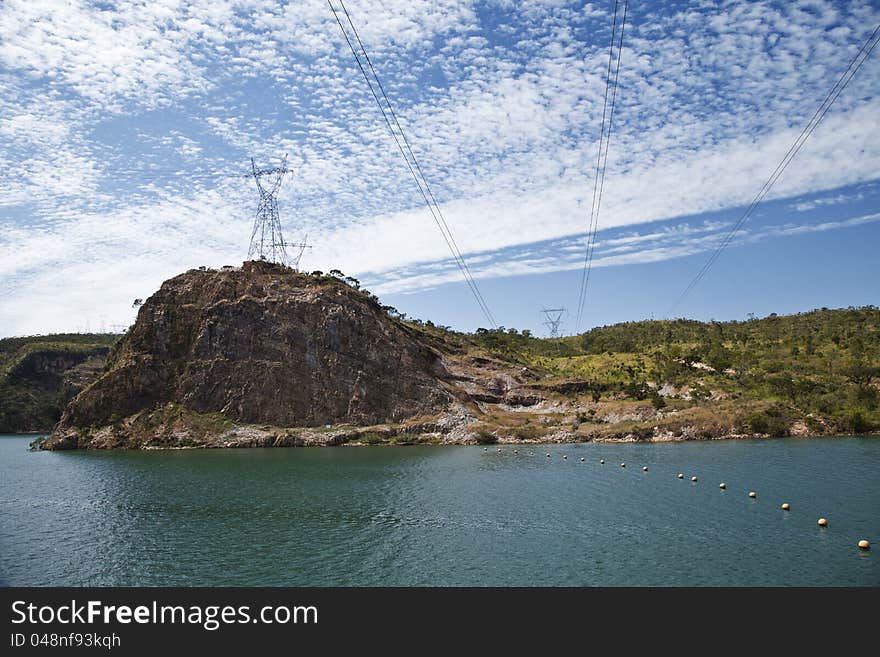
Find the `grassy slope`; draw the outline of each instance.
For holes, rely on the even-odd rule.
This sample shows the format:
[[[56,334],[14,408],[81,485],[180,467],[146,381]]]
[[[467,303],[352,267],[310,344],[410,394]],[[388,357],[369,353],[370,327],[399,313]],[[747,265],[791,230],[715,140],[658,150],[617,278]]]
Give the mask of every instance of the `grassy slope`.
[[[74,367],[99,363],[107,351],[120,336],[111,334],[55,334],[51,335],[0,339],[0,433],[23,431],[47,431],[55,424],[68,400],[79,391],[79,384],[68,375],[68,363]]]
[[[747,432],[783,435],[799,422],[815,433],[857,433],[880,430],[880,309],[867,307],[812,312],[740,322],[701,322],[686,320],[630,322],[594,329],[582,335],[553,340],[541,339],[510,329],[463,334],[425,322],[397,319],[436,347],[455,354],[484,355],[528,367],[540,375],[539,386],[548,387],[569,381],[583,382],[577,391],[559,394],[575,409],[559,415],[559,424],[574,422],[584,436],[646,431],[658,424],[657,418],[627,419],[631,415],[660,408],[670,416],[659,423],[672,429],[686,423],[717,433],[736,426]],[[118,336],[65,334],[0,340],[0,431],[28,429],[55,419],[73,391],[57,378],[38,382],[16,379],[17,369],[33,354],[59,355],[94,354],[111,346]],[[489,419],[523,438],[541,433],[533,429],[540,417],[523,412]],[[667,383],[691,399],[660,398],[655,389]],[[613,427],[599,417],[623,416]],[[703,363],[715,371],[702,368],[695,363]]]
[[[550,381],[583,380],[603,400],[653,403],[657,407],[680,410],[696,421],[733,423],[733,414],[744,432],[785,435],[796,421],[804,423],[810,431],[820,433],[857,433],[880,430],[880,309],[869,307],[834,310],[823,309],[791,316],[775,316],[743,322],[701,322],[686,320],[628,322],[594,329],[584,334],[551,341],[510,330],[480,331],[473,335],[452,334],[434,326],[414,323],[435,338],[445,333],[456,343],[467,342],[473,350],[484,350],[497,357],[532,367]],[[666,384],[689,391],[690,400],[659,399],[654,387]],[[710,366],[714,372],[694,363]]]

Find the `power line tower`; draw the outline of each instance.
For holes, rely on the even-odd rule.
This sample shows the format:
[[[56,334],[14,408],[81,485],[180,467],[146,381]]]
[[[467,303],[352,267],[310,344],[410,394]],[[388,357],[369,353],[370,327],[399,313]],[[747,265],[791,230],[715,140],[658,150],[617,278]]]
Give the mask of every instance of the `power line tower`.
[[[308,248],[312,247],[307,243],[308,237],[307,233],[303,240],[303,241],[297,244],[289,245],[293,248],[297,248],[299,249],[295,257],[292,257],[291,260],[290,265],[294,270],[299,271],[300,262],[304,252]]]
[[[289,266],[298,270],[301,257],[305,249],[311,247],[304,242],[290,245],[286,244],[282,233],[279,215],[277,196],[284,175],[290,172],[287,166],[287,156],[285,155],[280,166],[266,169],[258,169],[253,158],[251,158],[252,172],[260,197],[248,252],[248,259],[257,258]],[[300,249],[295,257],[288,256],[287,246]],[[267,183],[263,183],[263,178],[267,179]]]
[[[543,308],[541,312],[545,315],[545,320],[542,325],[546,326],[549,331],[549,338],[558,338],[560,334],[559,330],[567,310],[564,306],[561,308]]]

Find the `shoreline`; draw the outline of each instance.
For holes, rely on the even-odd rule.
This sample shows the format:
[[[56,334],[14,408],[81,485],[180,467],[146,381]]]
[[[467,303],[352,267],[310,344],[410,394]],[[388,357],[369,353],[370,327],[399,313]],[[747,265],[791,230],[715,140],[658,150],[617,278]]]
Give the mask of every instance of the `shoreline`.
[[[425,439],[414,436],[410,439],[372,442],[356,439],[340,441],[332,438],[325,441],[281,441],[273,440],[271,445],[264,442],[257,444],[252,440],[216,442],[205,442],[200,444],[172,445],[145,444],[132,446],[97,446],[45,449],[36,442],[41,438],[48,440],[52,433],[19,433],[1,434],[5,437],[21,437],[38,436],[30,445],[31,451],[170,451],[197,450],[296,448],[349,448],[430,446],[443,447],[448,446],[497,447],[581,444],[641,444],[674,444],[692,442],[710,442],[740,440],[769,441],[825,438],[829,439],[866,437],[880,438],[880,431],[855,433],[810,433],[783,436],[749,433],[726,434],[709,437],[685,437],[637,438],[628,436],[620,437],[599,437],[593,438],[569,434],[565,437],[557,435],[548,440],[536,439],[520,440],[508,437],[492,442],[480,442],[476,440],[440,440],[433,436]]]

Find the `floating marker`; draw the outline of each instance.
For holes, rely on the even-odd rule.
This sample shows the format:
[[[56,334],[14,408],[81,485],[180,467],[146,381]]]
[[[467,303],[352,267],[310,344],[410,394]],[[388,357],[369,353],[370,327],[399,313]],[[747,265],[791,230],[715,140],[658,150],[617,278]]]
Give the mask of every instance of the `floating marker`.
[[[827,520],[824,518],[820,518],[818,521],[818,525],[821,527],[826,527],[827,525]]]
[[[580,462],[585,462],[585,458],[583,457],[581,457],[580,460]]]
[[[600,459],[600,464],[604,464],[605,463],[604,459]]]
[[[547,457],[549,458],[551,456],[550,453],[547,453],[546,456]]]
[[[683,479],[684,477],[685,476],[681,473],[680,473],[676,476],[680,479]]]
[[[858,547],[861,549],[865,550],[869,550],[870,548],[870,544],[868,540],[863,539],[858,542]]]
[[[749,497],[752,498],[756,498],[756,492],[752,491],[751,490],[748,494]]]
[[[789,503],[784,503],[781,505],[781,509],[786,511],[790,510],[790,506]]]
[[[723,482],[719,484],[719,488],[723,490],[726,489],[726,483],[723,483]]]
[[[518,450],[516,449],[514,449],[513,452],[514,454],[518,454]]]
[[[620,467],[625,468],[626,466],[626,464],[625,463],[621,463],[620,466]]]
[[[699,479],[695,476],[692,476],[691,481],[693,482],[697,482],[698,480]]]
[[[646,472],[648,471],[648,467],[647,466],[643,466],[642,470]]]
[[[484,448],[484,451],[487,452],[488,452],[488,448]]]

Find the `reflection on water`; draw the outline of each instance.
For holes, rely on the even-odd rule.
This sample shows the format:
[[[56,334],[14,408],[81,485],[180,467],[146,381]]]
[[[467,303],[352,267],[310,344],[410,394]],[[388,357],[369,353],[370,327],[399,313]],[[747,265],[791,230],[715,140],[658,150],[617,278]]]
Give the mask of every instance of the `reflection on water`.
[[[52,453],[26,451],[30,438],[4,437],[0,439],[0,582],[18,585],[880,585],[880,438],[800,439],[700,443],[548,446],[512,448],[438,447],[211,450],[207,451]],[[865,537],[876,549],[862,552],[855,545]],[[820,515],[830,521],[825,531],[815,524]]]

